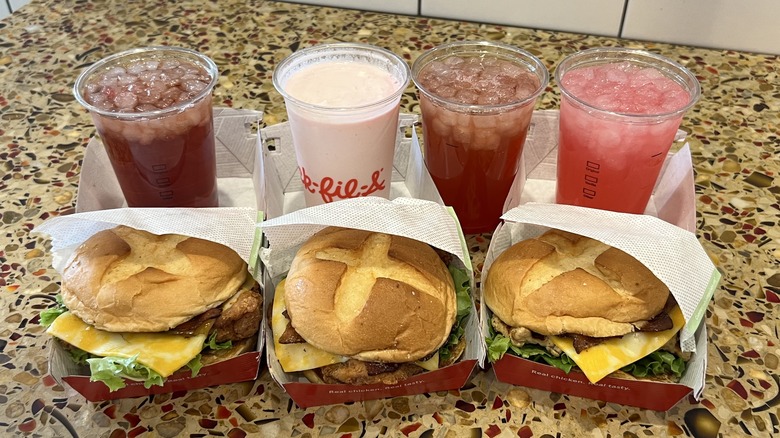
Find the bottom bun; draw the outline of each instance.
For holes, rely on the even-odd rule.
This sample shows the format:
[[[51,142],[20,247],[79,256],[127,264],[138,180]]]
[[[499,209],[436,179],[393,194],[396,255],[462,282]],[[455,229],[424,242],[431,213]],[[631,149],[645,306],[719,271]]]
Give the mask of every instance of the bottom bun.
[[[350,359],[345,362],[330,365],[312,370],[304,371],[304,376],[314,383],[360,385],[375,384],[394,385],[426,370],[422,367],[413,363],[405,363],[399,364],[372,362],[366,362],[355,359]]]

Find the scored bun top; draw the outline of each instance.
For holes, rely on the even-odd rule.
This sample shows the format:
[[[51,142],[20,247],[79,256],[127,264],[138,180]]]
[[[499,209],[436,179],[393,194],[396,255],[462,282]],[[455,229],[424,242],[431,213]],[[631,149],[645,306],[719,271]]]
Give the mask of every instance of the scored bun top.
[[[559,230],[553,229],[536,238],[522,241],[505,250],[491,266],[485,280],[484,295],[486,305],[503,321],[512,327],[524,327],[544,335],[575,333],[596,337],[620,336],[635,330],[632,323],[651,319],[663,309],[670,294],[669,289],[647,268],[627,253],[590,238]]]
[[[419,360],[441,347],[448,337],[456,315],[456,294],[453,280],[446,266],[434,249],[424,243],[404,237],[360,230],[331,227],[318,232],[302,246],[295,257],[285,283],[285,304],[293,327],[310,344],[328,352],[366,361],[391,362],[405,362]]]
[[[216,307],[229,298],[242,286],[248,274],[246,264],[236,252],[226,246],[206,240],[173,234],[159,236],[125,226],[119,226],[95,234],[77,248],[63,271],[61,293],[64,303],[71,312],[86,322],[100,329],[115,332],[151,332],[166,331],[211,308]]]

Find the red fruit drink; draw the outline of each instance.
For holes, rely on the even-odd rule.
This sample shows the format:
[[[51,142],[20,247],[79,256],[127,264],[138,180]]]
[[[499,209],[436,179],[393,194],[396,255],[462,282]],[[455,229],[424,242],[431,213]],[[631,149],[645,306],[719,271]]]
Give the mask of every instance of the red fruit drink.
[[[420,96],[426,165],[445,203],[453,207],[465,233],[493,232],[499,221],[507,195],[517,173],[536,98],[547,83],[547,70],[530,55],[511,47],[484,43],[457,44],[441,46],[420,57],[413,67],[414,80],[420,90]],[[443,49],[442,54],[430,60],[428,54]]]
[[[650,60],[620,59],[570,69],[562,62],[565,72],[556,71],[556,76],[562,91],[556,199],[558,203],[577,205],[601,209],[642,214],[645,209],[685,111],[697,100],[699,91],[696,79],[681,66],[669,66],[664,69],[671,72],[676,67],[680,73],[665,74],[660,66],[668,63],[662,58],[650,54]]]
[[[128,206],[133,207],[218,207],[218,201],[211,91],[216,80],[216,66],[205,56],[185,49],[165,48],[133,50],[109,57],[93,66],[82,74],[75,86],[76,96],[83,105],[89,109],[98,132],[105,146]]]

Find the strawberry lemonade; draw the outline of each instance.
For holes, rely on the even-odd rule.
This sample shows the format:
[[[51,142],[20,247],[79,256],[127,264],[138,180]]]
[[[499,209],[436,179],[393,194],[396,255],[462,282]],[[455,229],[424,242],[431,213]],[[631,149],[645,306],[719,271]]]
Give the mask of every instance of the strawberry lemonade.
[[[559,203],[640,214],[644,212],[663,164],[685,112],[699,98],[699,83],[689,71],[667,59],[650,53],[621,49],[592,49],[571,56],[562,62],[556,71],[556,78],[562,91],[556,199]]]
[[[493,232],[500,219],[506,198],[517,173],[536,98],[546,86],[548,79],[547,71],[538,59],[520,49],[494,43],[454,43],[437,47],[422,55],[413,65],[413,78],[420,92],[426,165],[445,203],[453,207],[465,233]]]
[[[316,46],[297,52],[281,63],[274,73],[274,84],[285,99],[306,205],[310,206],[359,196],[376,196],[389,197],[395,144],[399,131],[399,109],[400,97],[409,80],[409,67],[401,58],[386,50],[364,44],[336,43]]]

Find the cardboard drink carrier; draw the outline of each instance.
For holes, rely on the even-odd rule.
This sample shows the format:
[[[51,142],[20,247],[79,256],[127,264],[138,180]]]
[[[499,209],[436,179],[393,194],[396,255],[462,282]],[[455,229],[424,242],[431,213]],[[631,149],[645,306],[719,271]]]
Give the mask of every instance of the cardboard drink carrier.
[[[524,154],[525,163],[506,201],[503,222],[494,232],[486,257],[482,274],[483,283],[489,274],[492,263],[503,251],[519,241],[535,237],[552,228],[559,229],[590,237],[622,250],[636,258],[652,271],[670,290],[680,307],[686,323],[680,333],[681,350],[693,353],[684,374],[678,383],[607,376],[593,384],[577,367],[568,373],[555,367],[514,356],[508,353],[491,365],[498,380],[516,385],[661,411],[668,410],[688,394],[699,400],[704,389],[707,355],[707,330],[704,320],[705,313],[721,275],[699,243],[695,234],[695,205],[691,157],[687,144],[668,156],[645,214],[641,215],[611,212],[580,207],[555,204],[555,179],[557,152],[557,111],[542,111],[534,114],[531,130]],[[484,304],[480,309],[482,337],[488,337],[491,312]]]
[[[261,146],[265,186],[261,190],[268,219],[260,225],[266,241],[260,255],[264,268],[265,297],[264,302],[267,364],[271,375],[301,408],[457,389],[463,387],[484,356],[484,343],[481,338],[478,316],[473,300],[475,294],[473,272],[462,232],[453,211],[444,206],[434,184],[423,163],[420,147],[412,126],[417,117],[401,114],[401,125],[396,145],[390,200],[374,197],[348,199],[309,208],[304,207],[302,190],[288,125],[284,123],[261,129]],[[467,347],[460,360],[449,366],[413,376],[394,385],[375,384],[359,385],[310,383],[300,372],[288,373],[283,370],[276,353],[272,328],[272,308],[277,285],[285,277],[297,249],[314,234],[328,226],[338,226],[406,236],[452,254],[455,266],[467,271],[471,285],[472,303],[465,332]]]
[[[256,259],[256,251],[260,241],[255,225],[264,215],[257,208],[262,203],[255,197],[253,187],[261,185],[256,180],[259,174],[254,169],[256,152],[257,126],[262,114],[253,110],[214,109],[220,208],[127,208],[119,185],[113,172],[104,146],[98,138],[91,139],[85,153],[75,214],[51,218],[35,230],[52,238],[53,267],[61,273],[69,257],[76,248],[95,233],[121,224],[159,234],[175,233],[217,242],[235,250],[248,265],[250,273],[262,286],[261,266]],[[125,379],[126,386],[113,392],[102,382],[90,382],[89,367],[74,363],[59,342],[50,339],[49,373],[61,384],[66,384],[92,402],[196,389],[223,384],[252,380],[257,377],[265,340],[263,323],[261,325],[255,349],[228,360],[203,367],[195,377],[189,370],[181,370],[168,377],[162,386],[144,387],[143,383]]]

